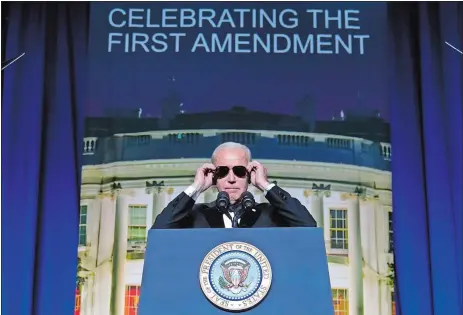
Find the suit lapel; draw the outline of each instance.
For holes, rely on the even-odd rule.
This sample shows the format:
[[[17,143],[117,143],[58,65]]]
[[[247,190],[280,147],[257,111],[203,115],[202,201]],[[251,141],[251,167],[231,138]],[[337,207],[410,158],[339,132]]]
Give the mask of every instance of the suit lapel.
[[[240,227],[244,228],[248,228],[253,227],[259,218],[262,212],[262,204],[257,204],[254,208],[254,209],[246,211],[242,216],[241,219],[240,223]]]
[[[215,206],[215,202],[210,203],[204,204],[204,206],[202,210],[204,216],[211,228],[223,228],[225,227],[223,218],[223,214],[218,211]]]

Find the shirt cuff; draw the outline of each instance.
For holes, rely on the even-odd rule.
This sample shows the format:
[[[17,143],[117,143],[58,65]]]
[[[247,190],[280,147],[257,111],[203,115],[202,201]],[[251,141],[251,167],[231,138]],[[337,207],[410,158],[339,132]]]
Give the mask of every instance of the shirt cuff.
[[[186,194],[194,200],[196,201],[200,194],[200,193],[196,187],[192,185],[185,189],[184,192]]]
[[[270,183],[266,188],[265,186],[264,192],[264,196],[266,196],[266,195],[275,185],[275,183]]]

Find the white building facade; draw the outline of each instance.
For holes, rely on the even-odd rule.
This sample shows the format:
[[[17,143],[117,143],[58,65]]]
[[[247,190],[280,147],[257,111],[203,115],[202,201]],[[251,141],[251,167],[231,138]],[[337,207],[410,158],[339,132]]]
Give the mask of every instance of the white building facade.
[[[79,274],[81,284],[78,292],[76,314],[89,315],[137,315],[137,306],[142,276],[147,234],[155,218],[170,201],[192,183],[196,169],[204,163],[208,162],[207,158],[173,158],[169,159],[148,159],[85,165],[82,175],[79,254],[81,270]],[[266,166],[271,180],[277,180],[278,184],[305,205],[323,229],[336,315],[394,315],[392,289],[388,283],[388,263],[392,262],[391,222],[392,208],[391,175],[389,171],[362,166],[320,161],[308,161],[258,158],[260,162]],[[316,137],[320,142],[339,137],[339,144],[344,146],[347,141],[369,143],[365,140],[338,136],[305,134],[306,137]],[[215,200],[217,193],[213,188],[200,196],[197,202],[207,202]],[[253,187],[249,187],[258,202],[269,202]],[[382,143],[380,151],[390,155],[390,144]],[[88,148],[97,146],[98,138],[88,138]],[[151,139],[163,136],[156,132],[148,135]],[[85,154],[91,155],[93,149],[88,149]]]

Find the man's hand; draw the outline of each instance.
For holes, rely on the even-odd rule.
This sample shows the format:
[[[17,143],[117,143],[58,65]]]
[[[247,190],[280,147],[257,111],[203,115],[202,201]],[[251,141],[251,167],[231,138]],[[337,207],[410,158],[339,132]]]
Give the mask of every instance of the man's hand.
[[[256,161],[255,161],[248,163],[247,169],[251,176],[251,183],[260,190],[264,191],[266,187],[270,184],[267,177],[267,170],[263,165]]]
[[[204,164],[199,168],[197,169],[193,185],[198,191],[200,193],[204,192],[205,191],[212,186],[212,184],[214,172],[216,168],[213,164]]]

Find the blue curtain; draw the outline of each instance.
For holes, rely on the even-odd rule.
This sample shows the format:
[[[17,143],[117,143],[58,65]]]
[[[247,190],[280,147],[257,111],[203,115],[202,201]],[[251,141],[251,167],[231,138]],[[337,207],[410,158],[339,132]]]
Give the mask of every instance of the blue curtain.
[[[463,51],[463,5],[459,2],[389,4],[391,56],[391,140],[394,156],[392,166],[396,284],[396,297],[399,315],[463,315],[462,301],[463,203],[462,197],[463,161],[463,55],[445,43],[447,42]]]
[[[88,4],[82,3],[61,4],[51,3],[17,3],[9,3],[8,24],[5,55],[7,59],[26,52],[25,56],[4,71],[2,102],[2,306],[2,314],[37,315],[72,314],[75,299],[78,235],[78,220],[81,166],[80,162],[83,133],[83,102],[85,98]]]

